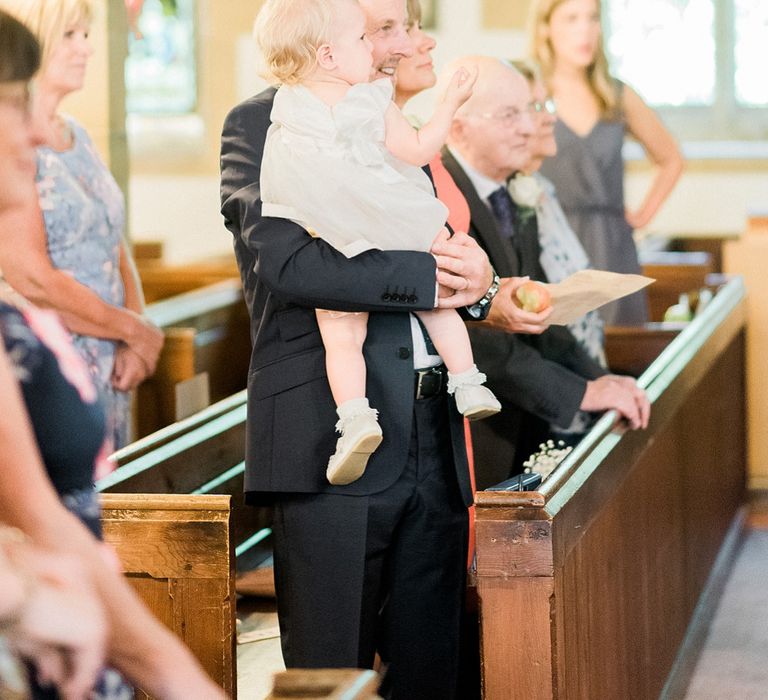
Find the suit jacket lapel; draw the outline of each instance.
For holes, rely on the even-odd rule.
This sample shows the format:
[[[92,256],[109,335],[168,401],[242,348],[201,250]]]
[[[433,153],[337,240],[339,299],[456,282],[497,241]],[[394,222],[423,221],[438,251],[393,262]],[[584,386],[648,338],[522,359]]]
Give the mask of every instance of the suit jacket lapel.
[[[500,277],[508,277],[518,275],[519,263],[514,253],[502,241],[493,215],[485,203],[481,200],[469,178],[447,148],[442,150],[442,161],[447,170],[466,199],[469,206],[471,219],[470,234],[474,236],[486,251],[493,265]]]

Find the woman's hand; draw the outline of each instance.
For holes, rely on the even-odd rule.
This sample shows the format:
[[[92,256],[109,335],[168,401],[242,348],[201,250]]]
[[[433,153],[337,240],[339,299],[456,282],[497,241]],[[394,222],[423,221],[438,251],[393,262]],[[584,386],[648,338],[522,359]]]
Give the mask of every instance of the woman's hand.
[[[112,375],[111,379],[113,388],[119,391],[127,392],[135,388],[145,380],[149,375],[147,366],[139,355],[126,345],[120,343],[116,350]]]
[[[146,367],[146,376],[151,376],[155,371],[158,358],[164,344],[164,335],[162,331],[145,317],[133,312],[129,312],[133,318],[134,322],[133,327],[125,339],[127,347],[139,357]]]
[[[105,659],[107,639],[107,625],[102,606],[84,574],[82,565],[76,557],[59,553],[53,554],[25,545],[14,558],[13,564],[25,571],[32,581],[22,608],[22,613],[10,637],[12,647],[24,658],[35,663],[41,685],[54,684],[64,700],[84,700],[89,697]]]
[[[650,221],[652,217],[641,211],[631,211],[627,209],[625,212],[625,218],[628,224],[634,229],[639,229],[645,227]]]

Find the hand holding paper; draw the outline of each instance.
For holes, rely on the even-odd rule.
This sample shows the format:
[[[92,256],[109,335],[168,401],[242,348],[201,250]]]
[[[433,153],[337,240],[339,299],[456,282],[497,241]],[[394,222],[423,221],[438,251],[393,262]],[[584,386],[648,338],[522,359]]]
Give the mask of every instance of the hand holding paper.
[[[615,300],[640,290],[654,282],[653,278],[635,274],[624,274],[598,270],[580,270],[561,282],[547,285],[553,309],[548,321],[553,325],[564,325],[574,322],[589,312]]]

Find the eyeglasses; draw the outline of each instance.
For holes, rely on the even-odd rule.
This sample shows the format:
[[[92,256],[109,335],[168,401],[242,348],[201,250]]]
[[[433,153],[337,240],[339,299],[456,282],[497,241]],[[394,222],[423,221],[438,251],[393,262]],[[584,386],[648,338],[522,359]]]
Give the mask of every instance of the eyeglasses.
[[[7,85],[0,85],[0,102],[8,105],[22,114],[26,121],[31,115],[31,111],[32,93],[29,84],[25,83],[21,89],[15,89]]]
[[[476,113],[474,116],[481,118],[495,120],[510,126],[515,124],[526,114],[530,114],[534,109],[534,102],[527,105],[526,109],[521,109],[514,107],[510,107],[502,111],[494,113]]]
[[[544,112],[550,115],[555,115],[557,110],[555,102],[552,98],[548,98],[543,102],[536,101],[531,104],[531,108],[533,112],[540,113]]]

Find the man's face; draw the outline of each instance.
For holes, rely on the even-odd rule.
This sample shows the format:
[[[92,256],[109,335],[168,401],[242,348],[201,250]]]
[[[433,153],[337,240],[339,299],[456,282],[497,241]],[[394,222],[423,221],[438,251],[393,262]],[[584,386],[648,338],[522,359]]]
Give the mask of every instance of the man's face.
[[[373,79],[388,78],[394,82],[396,68],[401,58],[410,57],[413,53],[413,45],[407,31],[406,9],[405,0],[358,0],[366,16],[366,34],[372,45],[372,50],[374,69]]]
[[[486,66],[482,68],[475,89],[479,94],[473,98],[465,114],[458,118],[461,123],[461,142],[457,144],[461,153],[475,169],[492,179],[501,182],[525,167],[530,156],[529,142],[535,130],[531,112],[531,92],[527,82],[518,72],[500,64],[490,69]]]

